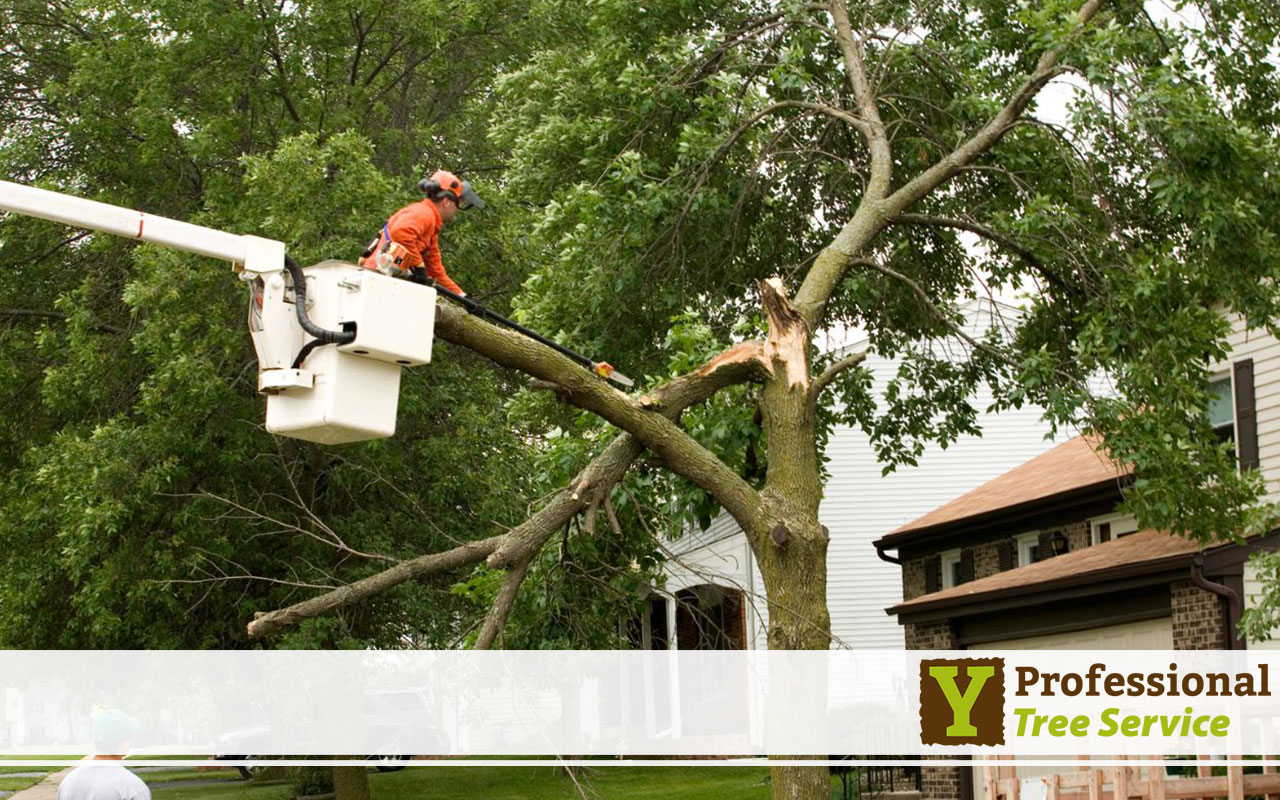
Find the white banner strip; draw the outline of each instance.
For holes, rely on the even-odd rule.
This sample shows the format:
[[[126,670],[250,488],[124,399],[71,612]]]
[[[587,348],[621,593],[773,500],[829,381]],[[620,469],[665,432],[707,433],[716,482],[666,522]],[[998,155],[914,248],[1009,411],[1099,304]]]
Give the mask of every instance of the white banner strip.
[[[627,756],[893,756],[898,760],[937,755],[1198,757],[1253,756],[1280,752],[1280,653],[1199,651],[817,652],[715,651],[4,651],[0,653],[0,684],[5,694],[0,722],[0,752],[10,756],[76,756],[125,744],[136,754],[249,757],[272,756]]]

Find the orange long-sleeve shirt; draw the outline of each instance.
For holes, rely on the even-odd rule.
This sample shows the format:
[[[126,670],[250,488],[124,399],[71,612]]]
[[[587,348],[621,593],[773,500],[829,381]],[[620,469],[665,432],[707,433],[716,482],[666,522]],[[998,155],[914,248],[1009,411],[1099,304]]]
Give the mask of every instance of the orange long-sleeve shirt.
[[[404,207],[391,216],[386,227],[392,241],[404,246],[410,253],[404,264],[405,268],[424,266],[428,275],[444,288],[458,294],[466,294],[447,274],[442,262],[438,242],[438,235],[443,223],[439,213],[430,199],[424,199]],[[361,261],[361,266],[373,269],[373,256]],[[381,249],[385,242],[381,231],[377,247]]]

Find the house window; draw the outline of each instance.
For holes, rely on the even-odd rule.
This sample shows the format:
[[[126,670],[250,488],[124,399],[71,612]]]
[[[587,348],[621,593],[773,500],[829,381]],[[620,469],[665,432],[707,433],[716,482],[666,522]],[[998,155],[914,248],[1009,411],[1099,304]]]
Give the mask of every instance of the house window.
[[[1228,443],[1235,455],[1241,470],[1259,469],[1259,450],[1254,368],[1253,359],[1242,359],[1231,364],[1229,371],[1221,373],[1209,385],[1210,402],[1206,411],[1206,416],[1218,441]]]
[[[1236,437],[1236,422],[1231,374],[1227,374],[1211,382],[1209,387],[1210,399],[1207,415],[1209,421],[1218,440],[1222,442],[1234,442]]]
[[[961,551],[958,549],[949,551],[940,554],[942,589],[952,588],[964,582],[961,576]]]
[[[1017,567],[1025,566],[1042,560],[1039,545],[1039,532],[1028,532],[1015,537],[1017,560]]]
[[[1091,534],[1091,544],[1097,545],[1135,533],[1138,529],[1136,518],[1130,515],[1120,514],[1112,514],[1090,520]]]

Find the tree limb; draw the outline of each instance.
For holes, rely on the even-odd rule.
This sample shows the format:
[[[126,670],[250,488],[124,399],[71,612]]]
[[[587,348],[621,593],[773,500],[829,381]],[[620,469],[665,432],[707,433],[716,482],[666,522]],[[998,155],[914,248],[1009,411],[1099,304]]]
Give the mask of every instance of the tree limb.
[[[768,105],[750,116],[728,135],[712,155],[708,158],[694,183],[687,192],[688,198],[676,220],[684,220],[690,212],[699,190],[705,185],[712,168],[726,156],[740,138],[762,119],[778,111],[791,108],[820,113],[853,126],[869,138],[871,133],[865,121],[843,109],[821,103],[793,100],[785,100]]]
[[[376,574],[318,596],[279,610],[257,614],[247,628],[250,639],[269,636],[309,618],[315,617],[369,598],[407,581],[427,577],[478,563],[497,548],[505,536],[493,536],[479,541],[468,543],[441,553],[434,553],[405,561]]]
[[[965,341],[972,347],[1016,367],[1021,365],[1011,355],[976,339],[954,323],[932,299],[920,284],[911,278],[871,259],[856,259],[855,264],[869,267],[908,286],[917,296],[920,301],[934,317],[948,327],[952,333]]]
[[[644,452],[644,446],[629,433],[618,436],[595,458],[534,515],[506,534],[406,561],[373,576],[281,610],[259,615],[247,628],[250,638],[267,637],[289,626],[360,601],[412,579],[418,579],[486,560],[490,568],[511,570],[521,564],[528,564],[547,541],[576,515],[586,509],[599,493],[607,493],[625,474],[632,462]],[[702,402],[723,388],[760,376],[762,347],[760,342],[744,342],[720,354],[700,369],[674,379],[644,395],[638,402],[652,416],[673,419],[688,407]],[[441,305],[436,314],[454,310]]]
[[[820,251],[795,297],[795,304],[812,330],[817,329],[828,301],[849,267],[853,265],[873,239],[896,217],[997,143],[1022,113],[1042,87],[1067,68],[1057,65],[1065,47],[1060,45],[1045,51],[1032,71],[1001,110],[975,134],[938,162],[909,181],[887,198],[881,199],[868,194],[864,196],[853,216],[842,228],[833,241]],[[1101,8],[1103,0],[1087,0],[1078,14],[1076,31],[1082,30]],[[832,0],[832,14],[838,14],[839,0]]]
[[[69,318],[68,314],[57,311],[51,311],[27,309],[3,308],[0,312],[0,318],[41,318],[65,321]],[[114,325],[94,321],[90,323],[92,327],[99,331],[116,335],[126,335],[128,330]]]
[[[592,412],[635,437],[642,445],[661,457],[670,469],[706,491],[740,522],[752,518],[759,504],[758,492],[722,461],[666,416],[652,413],[642,402],[625,395],[566,357],[532,339],[485,322],[451,304],[437,306],[434,332],[439,338],[466,347],[499,364],[519,370],[532,377],[551,381],[564,387],[564,398],[575,406]]]
[[[871,157],[870,174],[865,195],[877,199],[885,197],[891,187],[892,169],[892,155],[884,124],[879,114],[873,90],[867,78],[863,40],[853,34],[845,0],[831,0],[829,11],[835,23],[837,44],[839,44],[860,116],[864,123],[860,128],[866,138]]]
[[[811,392],[815,398],[820,394],[822,390],[836,378],[841,372],[861,364],[868,357],[868,351],[864,350],[843,357],[830,364],[814,381]]]
[[[527,560],[508,570],[502,585],[482,625],[473,649],[480,650],[490,649],[500,632],[504,629],[519,592],[520,587],[530,567],[531,560]]]
[[[904,210],[957,173],[959,169],[993,147],[1021,115],[1042,88],[1056,76],[1071,69],[1058,64],[1065,48],[1064,44],[1047,49],[1041,56],[1036,66],[997,114],[972,136],[935,164],[918,175],[892,195],[891,202],[897,210]],[[1077,15],[1077,25],[1072,35],[1078,34],[1101,9],[1105,0],[1087,0]]]
[[[969,232],[986,239],[1001,247],[1011,251],[1061,289],[1070,289],[1055,272],[1051,270],[1029,249],[1009,236],[987,226],[972,220],[942,217],[921,214],[905,213],[898,215],[895,221],[906,224],[950,228]]]

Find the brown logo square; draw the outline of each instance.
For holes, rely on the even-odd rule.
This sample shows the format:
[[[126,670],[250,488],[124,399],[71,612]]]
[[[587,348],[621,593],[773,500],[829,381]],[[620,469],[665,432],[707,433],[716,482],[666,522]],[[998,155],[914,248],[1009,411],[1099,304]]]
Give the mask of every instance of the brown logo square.
[[[921,738],[923,744],[959,744],[1004,745],[1004,661],[1000,658],[981,659],[925,659],[920,662],[920,704]]]

